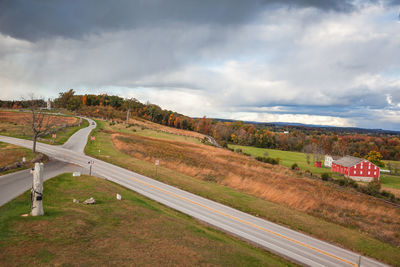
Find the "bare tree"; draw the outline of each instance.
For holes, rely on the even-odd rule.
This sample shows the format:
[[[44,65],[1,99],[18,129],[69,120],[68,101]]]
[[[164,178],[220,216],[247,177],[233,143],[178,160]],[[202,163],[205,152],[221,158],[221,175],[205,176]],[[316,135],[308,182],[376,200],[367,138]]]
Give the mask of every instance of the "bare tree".
[[[137,101],[135,98],[131,98],[129,99],[125,99],[124,104],[127,111],[126,118],[126,124],[130,123],[129,122],[130,117],[131,113],[131,109],[134,108],[135,105]]]
[[[38,138],[46,135],[50,133],[55,123],[54,116],[47,114],[43,105],[46,102],[40,98],[36,98],[32,93],[27,101],[29,104],[28,109],[30,110],[31,116],[27,117],[25,120],[32,130],[33,136],[33,146],[32,150],[35,154],[36,150],[36,146]]]

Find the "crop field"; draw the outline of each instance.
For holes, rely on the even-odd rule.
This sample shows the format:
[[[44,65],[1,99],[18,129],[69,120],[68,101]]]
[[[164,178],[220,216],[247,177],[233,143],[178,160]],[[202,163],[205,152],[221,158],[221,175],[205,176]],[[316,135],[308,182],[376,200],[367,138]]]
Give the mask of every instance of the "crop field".
[[[0,257],[1,265],[8,266],[34,265],[61,266],[106,266],[110,265],[125,266],[160,266],[180,264],[184,266],[297,266],[285,260],[204,225],[189,217],[148,199],[120,186],[102,179],[88,176],[74,177],[70,174],[63,174],[45,182],[44,208],[46,216],[34,217],[20,217],[29,211],[29,191],[0,208]],[[82,202],[89,197],[93,197],[97,200],[95,205],[76,204],[71,201],[75,198]],[[122,194],[122,200],[116,200],[115,193]]]
[[[143,136],[132,133],[121,132],[99,120],[99,128],[95,130],[96,141],[86,146],[86,153],[99,158],[217,201],[289,226],[295,229],[307,232],[319,238],[324,239],[388,262],[400,262],[399,248],[400,216],[398,209],[374,198],[357,192],[350,188],[339,188],[333,184],[300,176],[286,167],[270,165],[231,151],[201,144]],[[157,158],[161,162],[156,176],[154,162]],[[101,147],[102,151],[100,156],[97,152]]]
[[[19,138],[27,139],[32,140],[32,130],[29,121],[31,115],[28,113],[5,111],[0,111],[0,135],[4,135]],[[80,126],[67,127],[56,133],[56,137],[53,141],[52,135],[43,136],[39,141],[47,143],[62,144],[66,142],[70,136],[78,130],[88,125],[88,121],[84,120]],[[79,119],[75,117],[59,116],[49,115],[50,118],[54,127],[57,127],[65,125],[71,125],[77,123]]]

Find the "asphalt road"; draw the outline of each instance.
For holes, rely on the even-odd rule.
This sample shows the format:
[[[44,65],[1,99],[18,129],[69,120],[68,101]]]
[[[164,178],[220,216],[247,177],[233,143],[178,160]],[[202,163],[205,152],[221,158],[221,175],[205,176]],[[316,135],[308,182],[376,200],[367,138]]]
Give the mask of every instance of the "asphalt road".
[[[198,219],[224,231],[232,234],[289,259],[306,266],[357,266],[359,258],[358,254],[349,251],[289,229],[218,203],[195,195],[144,176],[83,154],[81,145],[76,147],[72,146],[73,150],[58,146],[39,143],[37,149],[41,152],[60,161],[71,163],[87,169],[89,161],[94,160],[93,175],[105,178],[161,203]],[[31,141],[1,136],[0,141],[10,143],[24,147],[31,148]],[[386,266],[386,265],[362,256],[361,266]],[[84,138],[85,134],[77,132],[77,137]]]
[[[0,176],[0,206],[4,204],[23,193],[32,187],[32,175],[29,168],[28,170],[24,170]],[[50,161],[45,164],[44,180],[46,180],[63,173],[68,172],[81,171],[85,170],[81,167],[65,162],[50,159]]]

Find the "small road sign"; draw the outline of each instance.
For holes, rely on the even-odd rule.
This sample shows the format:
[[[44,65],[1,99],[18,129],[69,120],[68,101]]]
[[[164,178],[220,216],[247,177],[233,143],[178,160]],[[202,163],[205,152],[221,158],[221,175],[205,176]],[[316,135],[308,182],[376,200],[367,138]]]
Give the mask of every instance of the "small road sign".
[[[155,160],[155,165],[158,166],[159,164],[159,160]]]
[[[52,134],[52,138],[56,138],[56,134]]]
[[[94,141],[95,139],[95,137],[93,136],[91,136],[91,141]]]

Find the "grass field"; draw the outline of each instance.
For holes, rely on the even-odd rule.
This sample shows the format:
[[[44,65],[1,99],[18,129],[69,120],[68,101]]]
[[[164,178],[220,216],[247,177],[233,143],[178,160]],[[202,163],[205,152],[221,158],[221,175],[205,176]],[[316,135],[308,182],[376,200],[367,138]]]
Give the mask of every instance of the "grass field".
[[[87,145],[85,152],[90,155],[148,176],[227,205],[313,235],[317,237],[340,245],[395,265],[400,263],[400,249],[376,238],[395,243],[398,237],[398,212],[385,204],[376,201],[372,198],[355,194],[353,190],[347,189],[340,193],[331,185],[305,178],[291,177],[284,173],[279,173],[283,167],[272,167],[245,156],[225,150],[212,147],[162,139],[149,138],[131,134],[118,140],[118,135],[107,127],[103,121],[98,121],[99,128],[94,131],[96,141]],[[241,175],[248,177],[260,175],[257,171],[271,171],[254,180],[248,179],[236,180],[237,184],[232,184],[230,179],[225,180],[217,175],[213,166],[223,172]],[[160,164],[157,175],[155,175],[154,156],[160,159]],[[391,214],[385,215],[389,220],[382,221],[382,215],[373,215],[385,211]],[[118,142],[127,142],[121,149],[126,149],[125,153],[118,149]],[[213,158],[219,164],[208,164],[209,157]],[[232,162],[237,164],[237,160],[242,161],[243,165],[231,166]],[[195,169],[189,168],[187,164],[198,165]],[[220,160],[219,155],[223,156],[228,162]],[[272,192],[275,199],[267,195]],[[171,163],[175,156],[175,165]],[[250,191],[246,186],[251,185]],[[98,149],[102,151],[99,156]],[[387,234],[385,238],[381,233]],[[254,171],[253,166],[258,166]]]
[[[22,158],[25,157],[27,162],[35,158],[36,154],[32,153],[32,151],[28,149],[9,144],[1,142],[0,143],[0,167],[8,166],[9,165],[18,162],[22,162]],[[31,167],[31,165],[26,165],[28,166],[16,168],[8,171],[0,172],[0,175],[2,175],[13,172],[17,171]]]
[[[29,192],[25,193],[0,208],[0,260],[2,266],[26,266],[30,265],[63,266],[170,266],[174,265],[189,266],[294,266],[294,264],[202,224],[190,217],[173,210],[108,181],[88,176],[74,177],[70,174],[64,174],[44,182],[44,202],[45,216],[35,217],[20,217],[29,211]],[[73,197],[82,201],[93,196],[97,203],[93,205],[76,204],[72,202]],[[122,201],[115,200],[116,192],[122,195]]]
[[[330,168],[322,167],[323,168],[314,167],[312,160],[312,155],[310,155],[310,164],[307,163],[307,158],[305,153],[288,151],[284,151],[272,149],[259,148],[255,147],[247,146],[236,145],[228,144],[229,148],[235,149],[242,149],[243,152],[250,154],[255,157],[259,156],[264,157],[280,158],[280,164],[290,168],[296,162],[300,169],[304,170],[310,170],[312,173],[319,174],[326,172],[330,173]]]
[[[0,111],[0,135],[2,135],[25,139],[32,140],[32,131],[26,120],[30,118],[30,114],[28,113],[5,111]],[[88,126],[88,122],[85,119],[80,126],[67,127],[57,132],[55,140],[52,139],[51,135],[43,136],[39,141],[41,142],[54,144],[61,145],[65,143],[71,135],[80,129]],[[66,124],[72,124],[77,123],[79,119],[75,117],[65,116],[52,116],[54,121],[55,126],[60,126]]]
[[[304,170],[302,171],[309,170],[315,174],[321,174],[325,172],[330,173],[335,179],[336,174],[331,172],[329,168],[324,167],[320,168],[314,167],[311,163],[310,166],[307,162],[306,155],[307,154],[299,152],[285,151],[270,149],[252,147],[248,146],[232,145],[230,143],[229,147],[233,149],[242,149],[243,152],[250,154],[254,157],[261,156],[266,156],[263,154],[267,153],[268,157],[276,158],[280,158],[280,164],[289,168],[295,163],[297,163],[300,169]],[[400,189],[400,176],[388,175],[383,174],[380,178],[382,183],[382,189],[395,189],[391,191],[396,194],[394,195],[400,196],[400,192],[396,190],[396,189]],[[395,161],[391,161],[392,163]]]

